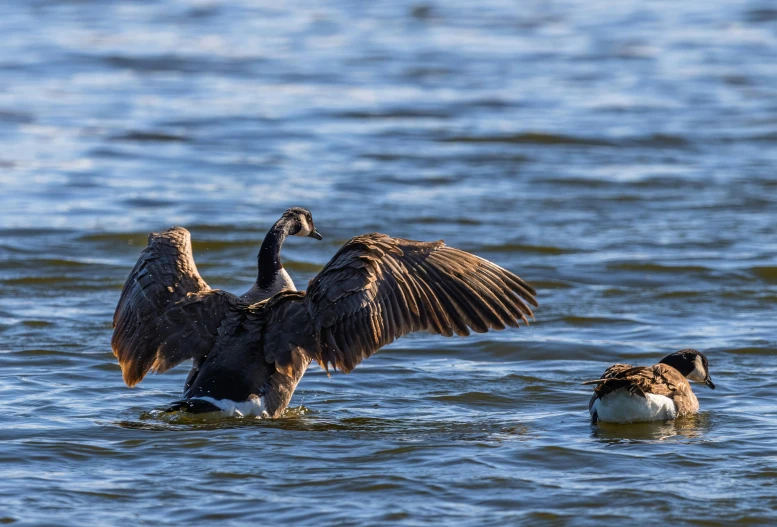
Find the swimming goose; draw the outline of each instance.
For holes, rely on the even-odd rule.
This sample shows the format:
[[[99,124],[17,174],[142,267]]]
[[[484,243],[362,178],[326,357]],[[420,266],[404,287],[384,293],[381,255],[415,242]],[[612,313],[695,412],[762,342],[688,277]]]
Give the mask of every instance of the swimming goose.
[[[666,356],[657,364],[651,367],[635,367],[625,364],[616,364],[607,369],[600,379],[584,382],[583,385],[596,384],[589,406],[592,423],[599,421],[605,422],[624,423],[669,420],[699,411],[699,404],[687,379],[705,384],[712,389],[716,388],[709,375],[707,358],[699,351],[692,349],[685,349]]]
[[[127,280],[115,312],[112,345],[127,386],[135,386],[150,371],[161,373],[190,358],[194,363],[184,388],[183,399],[172,404],[168,411],[217,412],[221,415],[269,417],[280,417],[310,362],[315,361],[328,372],[330,366],[346,373],[387,344],[408,333],[422,331],[448,336],[516,327],[533,315],[529,305],[537,306],[534,289],[518,276],[484,259],[438,242],[418,242],[375,233],[358,236],[347,242],[309,284],[306,293],[285,286],[269,298],[254,303],[259,293],[239,297],[225,291],[210,289],[198,273],[192,256],[189,231],[177,226],[163,232],[149,234],[149,242]],[[311,217],[306,216],[307,225],[298,217],[299,233],[315,232]],[[262,257],[260,250],[260,279],[257,288],[264,295]],[[268,245],[276,256],[282,235]],[[282,231],[294,235],[296,227]]]

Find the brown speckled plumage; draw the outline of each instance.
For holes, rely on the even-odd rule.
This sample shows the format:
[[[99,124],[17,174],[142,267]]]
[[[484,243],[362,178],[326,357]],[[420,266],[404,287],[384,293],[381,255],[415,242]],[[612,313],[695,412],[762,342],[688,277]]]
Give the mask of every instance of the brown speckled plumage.
[[[649,367],[635,367],[625,364],[616,364],[608,368],[599,380],[588,381],[582,384],[596,384],[593,395],[589,403],[589,411],[598,398],[602,398],[608,394],[619,389],[625,389],[633,396],[645,397],[646,394],[653,394],[668,397],[674,402],[679,416],[697,412],[699,408],[698,401],[687,379],[676,368],[660,363]]]

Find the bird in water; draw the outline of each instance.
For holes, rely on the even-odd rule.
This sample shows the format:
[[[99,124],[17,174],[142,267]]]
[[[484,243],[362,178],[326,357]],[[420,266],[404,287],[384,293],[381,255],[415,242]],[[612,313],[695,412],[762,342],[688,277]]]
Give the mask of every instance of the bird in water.
[[[161,373],[188,359],[194,360],[180,400],[171,404],[167,411],[216,412],[225,416],[279,417],[289,403],[295,389],[312,360],[328,372],[330,367],[346,373],[384,346],[409,333],[419,331],[448,336],[516,327],[533,316],[530,306],[537,306],[535,289],[515,274],[472,254],[445,245],[442,241],[420,242],[374,233],[358,236],[346,242],[308,286],[307,292],[297,291],[281,263],[280,252],[285,237],[292,235],[321,239],[309,211],[299,208],[288,209],[267,233],[258,256],[258,277],[251,289],[241,296],[210,288],[199,275],[192,254],[190,233],[180,226],[149,235],[148,244],[128,277],[114,315],[112,347],[121,367],[125,383],[132,388],[150,371]]]
[[[602,422],[625,423],[671,420],[698,412],[699,404],[688,380],[703,383],[712,389],[716,389],[708,371],[708,360],[704,354],[694,349],[685,349],[666,356],[656,365],[647,367],[616,364],[608,368],[600,379],[584,382],[583,385],[596,384],[589,406],[592,423]]]

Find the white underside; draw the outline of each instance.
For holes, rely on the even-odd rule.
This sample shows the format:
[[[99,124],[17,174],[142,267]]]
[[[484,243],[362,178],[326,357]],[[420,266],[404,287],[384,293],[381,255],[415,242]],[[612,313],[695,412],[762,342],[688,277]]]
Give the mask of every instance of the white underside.
[[[672,399],[665,396],[653,394],[647,394],[644,398],[638,395],[632,395],[625,389],[620,389],[605,395],[602,399],[597,399],[591,408],[591,415],[596,411],[598,420],[603,422],[626,423],[670,420],[677,418],[677,409]]]
[[[223,417],[258,417],[256,418],[268,417],[265,408],[263,397],[251,396],[248,401],[238,402],[227,399],[222,399],[218,400],[210,397],[205,396],[196,398],[210,403],[220,408],[220,412],[214,412]]]

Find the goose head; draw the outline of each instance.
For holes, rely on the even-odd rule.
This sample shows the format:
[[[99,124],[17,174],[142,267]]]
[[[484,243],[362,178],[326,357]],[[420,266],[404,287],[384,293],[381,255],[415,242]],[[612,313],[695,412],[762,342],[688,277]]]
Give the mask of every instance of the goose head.
[[[312,218],[312,214],[306,209],[299,207],[292,207],[285,211],[283,217],[288,226],[288,232],[290,235],[311,237],[322,241],[322,235],[316,229]]]
[[[686,349],[673,353],[663,358],[660,363],[666,364],[676,369],[689,380],[702,383],[715,390],[715,385],[711,380],[708,368],[708,362],[706,356],[702,353],[694,349]]]

